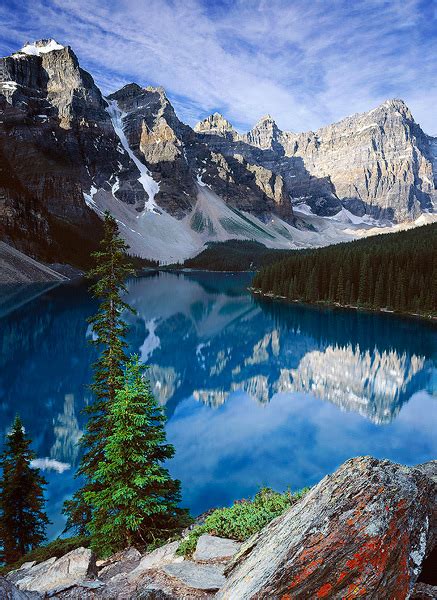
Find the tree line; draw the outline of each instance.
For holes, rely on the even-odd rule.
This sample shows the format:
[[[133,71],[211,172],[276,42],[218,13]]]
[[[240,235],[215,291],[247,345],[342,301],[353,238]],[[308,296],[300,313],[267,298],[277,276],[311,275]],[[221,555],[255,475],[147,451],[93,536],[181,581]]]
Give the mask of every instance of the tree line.
[[[92,280],[91,293],[100,301],[97,313],[89,319],[94,335],[91,342],[97,346],[100,355],[94,365],[94,379],[91,386],[94,400],[85,410],[88,415],[86,431],[81,440],[83,454],[77,474],[83,483],[81,488],[63,505],[67,520],[66,530],[86,537],[98,555],[104,557],[131,545],[141,548],[168,539],[192,522],[187,510],[180,508],[181,492],[179,480],[173,480],[163,463],[174,455],[174,447],[166,442],[164,413],[153,395],[143,366],[136,355],[127,355],[126,337],[128,330],[124,317],[125,311],[135,311],[122,299],[126,291],[125,280],[135,272],[127,259],[127,246],[120,237],[116,220],[106,212],[104,223],[104,233],[99,250],[92,255],[95,264],[87,276]],[[48,519],[44,509],[44,488],[48,484],[31,462],[35,457],[19,415],[6,437],[6,444],[0,459],[0,562],[12,564],[45,541]]]
[[[261,267],[272,264],[288,253],[286,250],[270,249],[258,242],[250,240],[243,240],[234,239],[224,242],[209,242],[204,250],[194,257],[186,259],[182,264],[173,265],[179,268],[186,268],[216,271],[242,271],[255,270]]]
[[[345,306],[388,310],[426,315],[437,315],[437,223],[400,232],[380,235],[318,249],[294,251],[288,253],[287,257],[260,270],[253,279],[253,288],[267,294],[284,297],[292,300],[313,303],[320,302]]]

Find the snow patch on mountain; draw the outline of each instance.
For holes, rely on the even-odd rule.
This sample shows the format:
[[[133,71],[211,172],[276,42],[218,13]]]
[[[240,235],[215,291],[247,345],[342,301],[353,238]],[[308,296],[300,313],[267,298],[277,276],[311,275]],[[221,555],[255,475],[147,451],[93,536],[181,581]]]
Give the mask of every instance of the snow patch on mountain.
[[[23,54],[39,56],[46,53],[56,50],[61,50],[65,47],[58,43],[53,39],[49,39],[47,40],[42,40],[32,43],[28,43],[23,46],[19,52]]]
[[[145,204],[145,210],[148,211],[160,212],[160,209],[158,208],[154,199],[156,194],[159,192],[159,185],[153,178],[150,172],[147,168],[136,156],[130,147],[123,128],[123,118],[127,115],[121,111],[116,100],[107,100],[108,104],[107,111],[110,116],[114,129],[123,147],[140,172],[140,176],[138,180],[142,186],[148,197],[148,201]]]

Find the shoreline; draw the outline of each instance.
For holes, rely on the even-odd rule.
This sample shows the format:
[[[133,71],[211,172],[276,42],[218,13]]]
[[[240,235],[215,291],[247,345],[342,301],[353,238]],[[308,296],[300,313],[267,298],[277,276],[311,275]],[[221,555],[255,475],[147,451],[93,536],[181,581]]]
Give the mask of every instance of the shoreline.
[[[396,311],[385,308],[377,308],[363,307],[348,305],[342,305],[338,303],[334,303],[325,301],[307,302],[295,299],[291,299],[285,296],[275,295],[272,292],[266,293],[257,288],[249,287],[248,290],[252,295],[256,295],[273,300],[282,301],[289,304],[298,304],[306,307],[321,308],[327,308],[345,310],[352,310],[365,313],[390,315],[413,319],[419,319],[433,324],[437,324],[437,316],[425,315],[418,313],[413,313]]]

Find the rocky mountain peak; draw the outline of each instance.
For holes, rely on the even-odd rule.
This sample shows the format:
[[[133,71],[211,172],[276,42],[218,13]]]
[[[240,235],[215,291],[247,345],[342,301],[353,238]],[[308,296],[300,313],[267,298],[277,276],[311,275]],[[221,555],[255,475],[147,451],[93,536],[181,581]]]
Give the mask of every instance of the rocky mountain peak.
[[[281,132],[277,126],[276,123],[269,113],[261,118],[255,126],[246,134],[247,142],[250,144],[262,149],[270,149],[276,146],[277,139]]]
[[[237,133],[230,122],[222,115],[217,112],[214,113],[195,125],[194,130],[199,133],[218,135],[221,135],[227,137],[233,137]]]
[[[388,99],[379,107],[385,111],[392,112],[397,112],[403,117],[409,120],[414,120],[412,114],[410,110],[406,104],[402,99]]]
[[[115,92],[109,95],[108,98],[112,100],[117,100],[117,101],[129,99],[135,97],[143,92],[143,88],[136,83],[132,82],[132,83],[127,84]]]
[[[276,125],[275,121],[274,120],[270,114],[267,114],[262,117],[261,117],[257,123],[254,128],[262,126],[271,125]]]
[[[62,50],[65,48],[55,40],[51,38],[47,39],[43,39],[32,42],[26,42],[25,44],[17,54],[23,54],[40,56],[41,54],[45,54],[54,51],[58,50]]]

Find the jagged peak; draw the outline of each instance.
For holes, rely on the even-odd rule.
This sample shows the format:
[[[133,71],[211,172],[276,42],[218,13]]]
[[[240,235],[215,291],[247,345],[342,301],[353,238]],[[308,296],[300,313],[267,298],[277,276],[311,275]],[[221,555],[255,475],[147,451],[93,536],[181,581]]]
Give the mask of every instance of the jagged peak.
[[[233,125],[221,114],[217,112],[213,113],[195,125],[194,130],[197,132],[235,132]]]
[[[407,105],[404,100],[395,98],[393,99],[388,99],[382,104],[380,108],[383,108],[387,110],[392,110],[397,112],[409,119],[413,119],[411,111]]]
[[[143,87],[136,83],[132,82],[127,84],[118,90],[109,95],[108,98],[111,100],[115,99],[116,100],[131,98],[148,93],[158,94],[160,97],[163,103],[170,103],[166,95],[165,89],[161,86],[156,87],[150,86]]]
[[[267,114],[265,115],[259,119],[254,128],[255,128],[268,123],[273,125],[277,125],[275,121],[270,114]]]
[[[50,52],[59,50],[63,50],[65,47],[52,38],[43,39],[32,42],[26,42],[18,53],[18,54],[22,54],[39,56]]]

